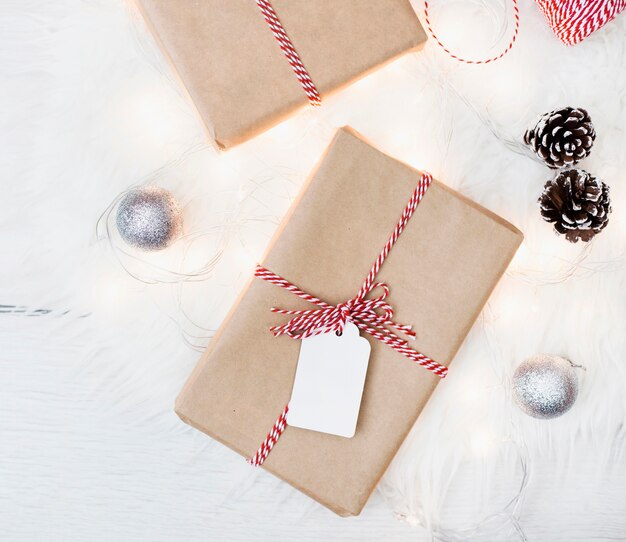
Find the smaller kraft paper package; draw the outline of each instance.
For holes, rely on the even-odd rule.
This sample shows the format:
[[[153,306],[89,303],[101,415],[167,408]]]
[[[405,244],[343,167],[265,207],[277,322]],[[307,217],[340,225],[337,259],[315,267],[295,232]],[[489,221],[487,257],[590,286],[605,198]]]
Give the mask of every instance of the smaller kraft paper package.
[[[220,148],[227,148],[247,140],[281,121],[299,109],[344,87],[403,54],[420,49],[426,41],[426,35],[408,0],[136,0],[147,25],[185,87],[210,136]]]
[[[176,411],[182,419],[247,458],[266,460],[261,466],[340,515],[358,515],[439,382],[456,353],[521,242],[522,234],[506,221],[435,180],[427,187],[430,177],[378,151],[350,129],[340,129],[317,168],[282,223],[262,261],[177,398]],[[354,378],[365,378],[358,418],[351,438],[298,427],[284,423],[284,409],[300,379],[299,355],[304,360],[304,347],[320,337],[343,338],[333,332],[299,340],[294,329],[329,326],[336,330],[352,321],[356,322],[370,359],[365,373]],[[293,318],[300,319],[287,326],[290,333],[275,336],[269,328],[286,325]],[[286,287],[287,281],[314,298],[313,303]],[[366,277],[374,279],[365,296],[357,297]],[[352,360],[338,359],[337,370]],[[289,314],[270,311],[272,307],[289,310]],[[377,273],[369,273],[383,259]],[[321,409],[325,389],[319,391]],[[404,340],[414,331],[415,339]],[[282,288],[276,277],[284,278]]]

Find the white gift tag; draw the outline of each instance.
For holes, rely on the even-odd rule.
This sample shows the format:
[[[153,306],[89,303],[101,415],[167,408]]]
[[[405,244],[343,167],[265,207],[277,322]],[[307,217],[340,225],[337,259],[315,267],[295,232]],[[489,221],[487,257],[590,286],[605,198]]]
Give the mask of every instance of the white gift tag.
[[[355,434],[360,405],[371,347],[367,339],[360,337],[358,328],[354,324],[347,322],[341,336],[329,333],[303,339],[299,357],[287,420],[288,425],[337,435],[350,438]]]

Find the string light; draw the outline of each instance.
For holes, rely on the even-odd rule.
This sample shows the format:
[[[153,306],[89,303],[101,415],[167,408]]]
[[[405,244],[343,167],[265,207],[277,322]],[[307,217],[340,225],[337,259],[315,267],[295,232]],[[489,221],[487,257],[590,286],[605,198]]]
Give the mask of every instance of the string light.
[[[110,266],[103,265],[98,269],[98,273],[93,284],[92,294],[95,310],[101,313],[118,313],[126,310],[129,297],[129,293],[133,288],[137,289],[137,283],[133,281],[127,274],[121,272],[117,269]]]
[[[189,124],[195,124],[195,117],[191,123],[193,115],[181,116],[181,109],[189,107],[169,85],[151,84],[127,89],[114,116],[118,123],[114,128],[118,135],[115,139],[123,152],[135,155],[161,157],[169,150],[177,150],[176,142],[188,144],[190,135]]]

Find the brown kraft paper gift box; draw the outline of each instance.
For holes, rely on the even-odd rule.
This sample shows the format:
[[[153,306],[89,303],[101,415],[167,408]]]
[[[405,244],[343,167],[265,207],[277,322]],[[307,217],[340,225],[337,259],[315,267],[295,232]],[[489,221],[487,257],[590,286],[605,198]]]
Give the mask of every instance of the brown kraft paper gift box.
[[[212,139],[223,149],[242,142],[271,127],[308,103],[307,97],[254,0],[136,0],[149,27],[181,79]],[[403,54],[421,48],[426,40],[426,36],[408,0],[271,0],[272,5],[322,98],[354,81]]]
[[[350,129],[341,129],[274,237],[262,265],[332,305],[355,296],[371,266],[392,231],[420,178],[418,171],[376,150]],[[522,234],[506,221],[435,180],[375,278],[390,286],[389,302],[395,309],[395,321],[412,325],[418,336],[410,345],[443,365],[449,365],[522,240]],[[287,337],[273,337],[268,328],[289,318],[270,312],[270,308],[308,309],[314,307],[287,291],[259,279],[251,279],[185,385],[176,402],[176,412],[185,421],[246,457],[252,457],[290,397],[301,342]],[[437,385],[440,378],[363,332],[372,347],[355,437],[345,438],[288,426],[262,466],[340,515],[358,515]]]

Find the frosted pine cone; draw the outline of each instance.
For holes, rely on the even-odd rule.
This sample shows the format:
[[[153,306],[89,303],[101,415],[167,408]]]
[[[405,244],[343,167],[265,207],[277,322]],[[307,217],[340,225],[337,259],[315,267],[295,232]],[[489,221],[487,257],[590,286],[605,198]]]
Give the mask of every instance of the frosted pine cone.
[[[545,221],[553,223],[556,231],[564,236],[571,242],[588,241],[607,226],[611,209],[608,185],[585,171],[580,169],[571,169],[560,172],[556,177],[545,184],[543,193],[539,199],[541,213]]]
[[[545,162],[548,167],[555,169],[572,166],[589,155],[596,136],[595,130],[589,115],[585,109],[567,107],[562,109],[558,109],[545,114],[540,118],[535,127],[527,131],[524,136],[524,142]]]

